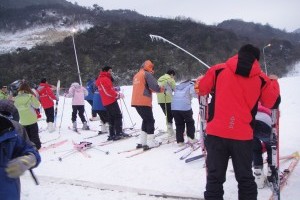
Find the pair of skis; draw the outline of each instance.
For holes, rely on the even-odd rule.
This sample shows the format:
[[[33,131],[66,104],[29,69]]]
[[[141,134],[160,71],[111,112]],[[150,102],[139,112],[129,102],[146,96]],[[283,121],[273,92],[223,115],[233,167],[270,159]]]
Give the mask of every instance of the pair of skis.
[[[107,156],[109,153],[109,151],[106,151],[96,148],[91,142],[83,141],[79,143],[75,143],[73,140],[73,149],[67,151],[62,155],[58,157],[58,159],[60,162],[64,159],[72,155],[77,153],[81,153],[84,157],[89,158],[91,158],[91,154],[90,156],[86,151],[89,149],[94,149],[102,152],[106,154]]]
[[[175,154],[183,151],[187,149],[189,150],[187,151],[178,159],[183,160],[188,158],[186,157],[189,157],[194,151],[198,150],[201,146],[199,142],[198,143],[192,144],[187,143],[186,145],[181,148],[180,148],[173,152],[175,153]]]

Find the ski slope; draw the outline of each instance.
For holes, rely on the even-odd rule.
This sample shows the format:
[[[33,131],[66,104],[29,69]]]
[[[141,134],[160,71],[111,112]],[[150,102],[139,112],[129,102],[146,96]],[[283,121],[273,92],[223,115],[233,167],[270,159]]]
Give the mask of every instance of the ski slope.
[[[134,148],[137,142],[137,137],[104,146],[98,146],[94,149],[86,150],[90,158],[78,153],[69,156],[59,161],[58,157],[63,155],[66,151],[72,149],[72,142],[89,141],[96,145],[106,140],[107,134],[89,139],[84,138],[98,133],[91,131],[82,131],[78,134],[68,129],[71,124],[71,100],[60,96],[57,122],[57,126],[61,125],[60,131],[61,137],[56,141],[68,140],[68,142],[56,148],[41,152],[42,162],[34,171],[41,184],[36,186],[28,172],[21,178],[22,188],[21,196],[23,200],[52,200],[56,199],[67,200],[74,200],[78,199],[91,200],[101,199],[110,200],[122,199],[141,200],[164,199],[163,196],[167,195],[172,199],[203,199],[203,193],[205,189],[206,176],[203,159],[187,164],[179,159],[185,152],[174,153],[178,148],[175,143],[168,144],[131,158],[125,158],[132,153],[117,154],[120,151]],[[299,72],[292,77],[280,78],[280,83],[282,96],[280,126],[280,155],[286,155],[299,150],[300,138],[299,132],[300,128],[300,94],[299,90],[300,80]],[[132,126],[130,116],[137,129],[141,124],[141,120],[134,108],[130,107],[132,86],[122,86],[121,89],[125,95],[125,101],[119,103],[123,113],[124,127]],[[300,168],[298,165],[287,183],[281,195],[282,199],[289,200],[296,200],[300,195],[300,182],[298,178],[300,174]],[[224,200],[234,200],[238,198],[237,185],[230,162],[228,169],[226,182],[224,186],[225,193]],[[156,95],[153,97],[153,110],[156,122],[155,126],[159,129],[165,129],[165,118],[156,100]],[[270,188],[258,189],[258,200],[269,199],[271,192]],[[40,132],[42,143],[58,136],[58,127],[55,133]],[[199,130],[198,107],[197,100],[193,100],[194,119]],[[100,130],[100,121],[89,122],[92,130]],[[45,119],[38,122],[40,128],[46,128]],[[86,111],[89,118],[91,116],[90,106],[86,102]],[[191,156],[200,154],[200,150],[196,150]],[[99,150],[109,151],[108,156]],[[280,166],[284,167],[288,163],[282,162]],[[64,104],[64,114],[62,112]]]

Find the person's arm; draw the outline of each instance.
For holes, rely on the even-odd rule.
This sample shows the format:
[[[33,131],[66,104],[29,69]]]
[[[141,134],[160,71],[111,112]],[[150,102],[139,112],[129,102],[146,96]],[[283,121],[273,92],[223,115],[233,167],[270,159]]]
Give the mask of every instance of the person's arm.
[[[38,109],[40,107],[40,103],[38,99],[33,95],[31,95],[31,106],[36,109]]]
[[[164,89],[158,85],[157,81],[151,73],[147,72],[145,72],[145,79],[148,86],[151,91],[156,92],[158,93],[163,92]]]
[[[278,77],[274,75],[270,75],[269,77],[262,75],[263,79],[264,79],[265,83],[262,89],[260,99],[262,105],[266,107],[271,109],[278,108],[279,105],[281,101],[280,93],[280,89],[279,84],[277,78]]]

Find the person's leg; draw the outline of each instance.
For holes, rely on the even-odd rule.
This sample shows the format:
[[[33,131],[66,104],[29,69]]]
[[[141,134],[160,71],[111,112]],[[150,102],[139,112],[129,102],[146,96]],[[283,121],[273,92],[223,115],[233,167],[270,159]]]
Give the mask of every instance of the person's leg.
[[[204,196],[206,200],[223,200],[224,191],[223,188],[223,183],[225,182],[226,178],[226,172],[228,164],[229,156],[229,154],[226,143],[226,139],[210,135],[207,135],[206,140],[205,138],[205,143],[207,154],[206,162],[207,172],[206,191],[204,192]]]
[[[173,116],[175,121],[176,131],[176,139],[177,143],[183,143],[184,141],[184,134],[185,126],[184,119],[181,113],[182,113],[182,111],[178,111],[174,110],[171,112],[173,112]]]
[[[77,105],[78,113],[79,116],[83,124],[87,122],[84,115],[85,109],[84,110],[84,105]]]
[[[239,192],[238,190],[239,198],[241,200],[256,200],[257,198],[257,185],[256,185],[252,170],[253,145],[253,141],[251,140],[245,141],[231,140],[229,145],[230,149],[230,153],[232,158],[232,162],[235,174],[236,179],[238,182],[238,186]]]
[[[31,142],[33,142],[38,150],[41,148],[41,143],[40,138],[38,132],[38,124],[36,123],[33,124],[25,126],[24,127],[26,130],[28,136]]]
[[[261,142],[258,138],[254,137],[253,142],[253,166],[263,166],[262,150],[262,147]]]
[[[188,138],[192,139],[193,141],[195,137],[195,123],[193,117],[193,111],[191,110],[187,110],[189,111],[184,111],[183,113],[184,119],[187,129],[187,134]]]

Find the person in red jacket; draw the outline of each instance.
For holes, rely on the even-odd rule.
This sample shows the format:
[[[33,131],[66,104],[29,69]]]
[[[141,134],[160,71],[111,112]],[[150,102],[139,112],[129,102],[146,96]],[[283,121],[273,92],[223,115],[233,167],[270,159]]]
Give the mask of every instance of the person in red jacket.
[[[95,83],[98,88],[99,93],[102,99],[102,102],[107,111],[109,124],[109,135],[108,140],[118,140],[122,138],[130,136],[123,132],[122,123],[122,114],[119,106],[117,100],[120,98],[124,98],[124,95],[121,93],[116,91],[113,84],[113,79],[111,74],[112,72],[112,68],[108,66],[105,66],[100,73],[98,78]]]
[[[216,200],[223,199],[224,190],[223,185],[226,179],[226,172],[229,158],[231,157],[236,179],[238,182],[238,199],[257,200],[257,188],[252,171],[253,135],[253,128],[259,100],[264,107],[273,108],[278,108],[280,101],[280,95],[279,86],[276,75],[272,75],[268,77],[262,71],[259,64],[260,50],[252,45],[248,44],[241,47],[237,55],[230,58],[224,63],[218,64],[210,68],[205,75],[199,78],[199,95],[206,95],[211,94],[212,98],[208,108],[209,116],[206,130],[207,134],[205,141],[205,145],[207,153],[206,165],[207,167],[207,177],[206,190],[204,194],[206,200]]]
[[[37,91],[39,95],[39,99],[42,106],[45,112],[46,117],[46,121],[48,125],[47,129],[48,129],[49,132],[51,132],[55,131],[55,128],[53,124],[54,122],[54,100],[57,100],[56,97],[53,92],[52,89],[54,86],[49,85],[46,78],[42,78],[39,87],[38,86]]]

